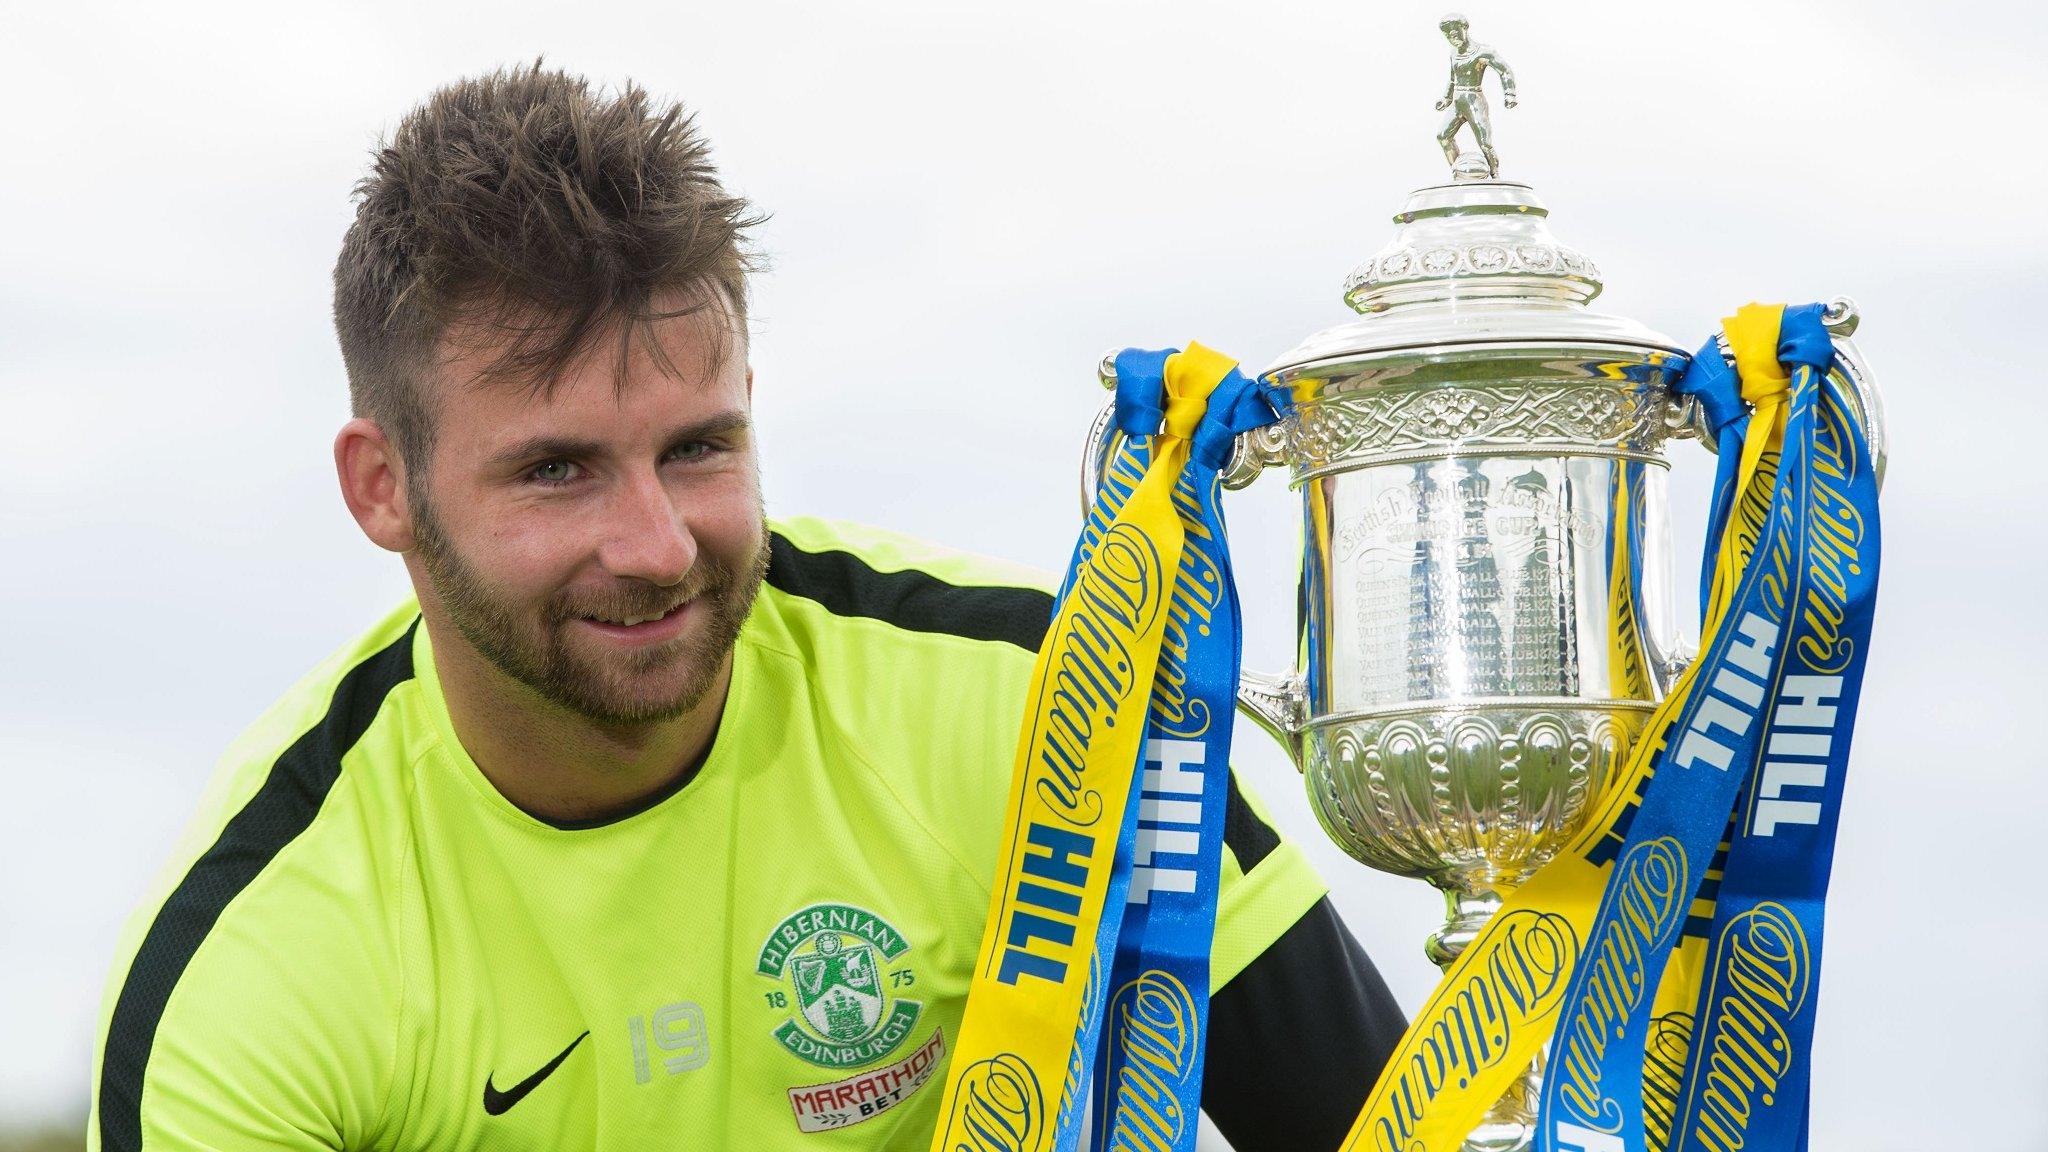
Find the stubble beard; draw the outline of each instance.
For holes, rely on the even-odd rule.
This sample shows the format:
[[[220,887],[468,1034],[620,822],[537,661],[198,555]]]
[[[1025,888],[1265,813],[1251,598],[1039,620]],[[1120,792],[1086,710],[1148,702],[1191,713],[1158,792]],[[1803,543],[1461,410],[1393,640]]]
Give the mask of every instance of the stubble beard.
[[[592,721],[611,726],[640,725],[674,719],[696,708],[708,693],[751,610],[769,563],[769,533],[764,520],[760,547],[744,569],[702,552],[681,587],[665,588],[644,581],[605,603],[573,603],[559,592],[540,607],[537,619],[506,601],[450,541],[425,500],[413,500],[416,548],[435,596],[460,635],[499,671],[556,705]],[[585,616],[621,618],[657,614],[689,598],[706,614],[699,629],[644,651],[615,655],[603,663],[578,654],[565,633]],[[632,684],[653,671],[681,665],[687,673],[674,690],[652,695],[635,691]]]

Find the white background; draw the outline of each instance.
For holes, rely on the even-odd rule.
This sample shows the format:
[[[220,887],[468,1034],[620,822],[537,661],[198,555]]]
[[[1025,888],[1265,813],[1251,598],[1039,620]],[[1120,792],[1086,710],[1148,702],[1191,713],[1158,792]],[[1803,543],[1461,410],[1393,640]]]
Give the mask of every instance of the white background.
[[[7,6],[0,27],[0,627],[0,1127],[82,1124],[92,1033],[117,926],[172,843],[220,747],[293,679],[406,591],[399,564],[361,539],[336,496],[327,445],[345,415],[345,383],[329,325],[329,273],[371,146],[437,83],[535,55],[606,82],[631,77],[698,110],[730,185],[775,214],[758,238],[775,267],[758,279],[753,357],[771,512],[848,516],[1049,567],[1065,560],[1075,526],[1074,469],[1104,348],[1200,339],[1262,367],[1308,332],[1341,320],[1344,274],[1385,240],[1404,194],[1444,174],[1433,137],[1447,54],[1434,3],[731,4],[519,3]],[[2048,1149],[2048,930],[2040,905],[2043,674],[2040,316],[2048,303],[2042,8],[2014,3],[1482,3],[1465,11],[1517,70],[1522,107],[1495,113],[1505,175],[1537,186],[1559,237],[1597,260],[1610,286],[1598,303],[1694,345],[1737,303],[1853,294],[1893,424],[1883,586],[1831,901],[1812,1114],[1814,1149]],[[1334,883],[1341,909],[1411,1010],[1434,982],[1418,946],[1439,913],[1430,891],[1350,864],[1316,832],[1292,768],[1246,723],[1236,759]],[[1231,499],[1254,666],[1278,666],[1291,633],[1294,505],[1278,475]],[[1677,444],[1679,539],[1697,540],[1709,460]]]

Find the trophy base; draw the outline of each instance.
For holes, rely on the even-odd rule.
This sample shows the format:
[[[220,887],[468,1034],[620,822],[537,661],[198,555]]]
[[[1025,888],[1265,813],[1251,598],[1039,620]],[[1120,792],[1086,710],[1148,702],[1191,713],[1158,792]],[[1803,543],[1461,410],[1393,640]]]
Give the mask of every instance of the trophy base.
[[[1461,1145],[1462,1152],[1521,1152],[1532,1147],[1541,1089],[1544,1056],[1540,1051]],[[1446,924],[1429,938],[1424,951],[1431,961],[1446,970],[1479,934],[1502,903],[1501,895],[1489,889],[1465,890],[1444,888],[1447,905]],[[1515,876],[1516,883],[1527,877]]]
[[[1452,167],[1453,180],[1460,182],[1473,182],[1495,179],[1495,174],[1484,155],[1475,150],[1460,151]]]
[[[1540,1056],[1461,1145],[1462,1152],[1522,1152],[1534,1146],[1536,1092],[1540,1085]]]
[[[1482,1131],[1477,1131],[1461,1145],[1461,1152],[1524,1152],[1534,1146],[1533,1138],[1534,1128],[1530,1127],[1515,1127],[1512,1132],[1500,1137],[1482,1135]]]

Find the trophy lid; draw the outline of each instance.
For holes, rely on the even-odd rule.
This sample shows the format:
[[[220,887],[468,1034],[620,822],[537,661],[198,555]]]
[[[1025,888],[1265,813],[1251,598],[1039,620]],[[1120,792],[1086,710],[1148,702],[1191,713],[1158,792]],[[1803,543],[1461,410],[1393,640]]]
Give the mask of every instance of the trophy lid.
[[[1480,83],[1489,67],[1498,75],[1509,108],[1516,106],[1513,76],[1492,48],[1465,40],[1463,22],[1446,18],[1447,36],[1456,22],[1450,82],[1438,107],[1447,113],[1438,138],[1452,167],[1452,181],[1415,190],[1393,219],[1397,229],[1391,241],[1354,270],[1344,286],[1344,299],[1361,317],[1310,336],[1267,369],[1275,373],[1315,363],[1405,349],[1469,344],[1540,343],[1620,345],[1685,355],[1670,339],[1632,320],[1593,312],[1585,306],[1602,290],[1601,272],[1584,254],[1557,241],[1549,229],[1547,207],[1528,184],[1499,179],[1491,123]],[[1459,146],[1459,129],[1469,127],[1479,146],[1475,151]]]

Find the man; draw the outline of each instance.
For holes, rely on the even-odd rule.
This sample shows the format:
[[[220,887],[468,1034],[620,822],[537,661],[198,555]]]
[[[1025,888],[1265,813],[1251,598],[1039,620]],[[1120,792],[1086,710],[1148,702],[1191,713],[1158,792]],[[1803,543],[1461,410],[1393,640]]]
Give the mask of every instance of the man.
[[[757,475],[744,325],[747,205],[724,192],[689,121],[632,87],[610,98],[538,65],[455,84],[412,113],[378,155],[336,268],[335,316],[355,411],[333,446],[344,501],[371,541],[402,556],[418,595],[310,674],[231,748],[186,842],[125,936],[105,1010],[89,1140],[102,1149],[926,1148],[982,928],[1024,689],[1051,607],[1043,577],[879,532],[803,519],[767,524]],[[1402,1018],[1298,851],[1234,790],[1216,943],[1207,1104],[1219,1126],[1243,1148],[1334,1146],[1400,1031]]]

